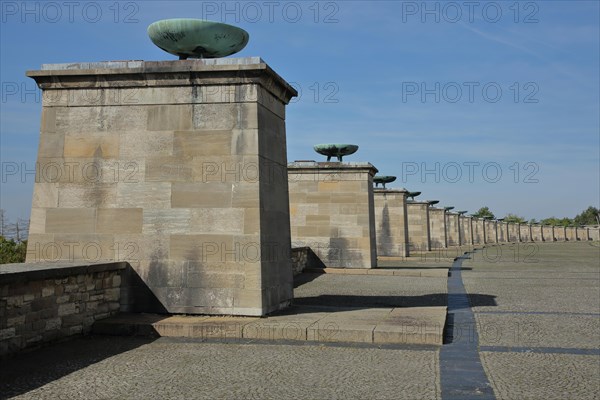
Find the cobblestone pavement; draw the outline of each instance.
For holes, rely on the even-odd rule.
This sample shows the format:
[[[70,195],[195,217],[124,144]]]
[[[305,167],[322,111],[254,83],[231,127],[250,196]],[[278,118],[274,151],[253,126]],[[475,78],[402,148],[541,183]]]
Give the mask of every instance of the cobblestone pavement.
[[[12,383],[0,385],[4,394],[23,393],[15,398],[21,399],[267,399],[438,399],[439,395],[437,350],[383,349],[368,347],[265,344],[207,343],[162,338],[150,343],[139,339],[95,337],[90,339],[80,339],[41,351],[42,355],[26,355],[8,371],[2,371]],[[53,360],[42,367],[34,362],[39,358]],[[118,342],[121,349],[109,350],[114,342]]]
[[[498,399],[600,399],[600,249],[597,242],[572,242],[568,243],[545,243],[509,245],[485,249],[463,263],[463,280],[469,295],[476,320],[483,366]]]
[[[443,392],[439,348],[426,346],[320,345],[312,343],[230,341],[225,343],[163,338],[156,339],[92,336],[69,341],[0,361],[0,398],[37,399],[243,399],[247,398],[352,399],[440,399]],[[593,242],[539,244],[513,247],[487,248],[462,263],[462,278],[475,316],[481,362],[496,399],[600,399],[600,248]],[[342,305],[389,306],[436,305],[447,300],[447,279],[348,275],[305,275],[298,282],[295,291],[298,303]],[[524,262],[522,250],[528,252],[537,262]],[[470,340],[466,330],[461,340]],[[500,251],[500,258],[489,258]]]

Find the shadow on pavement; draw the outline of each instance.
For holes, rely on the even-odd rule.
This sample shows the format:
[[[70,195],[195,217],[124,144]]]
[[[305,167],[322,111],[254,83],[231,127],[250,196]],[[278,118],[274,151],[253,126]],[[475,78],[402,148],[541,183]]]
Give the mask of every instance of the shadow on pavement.
[[[412,296],[374,296],[352,295],[331,295],[327,294],[308,297],[299,297],[294,299],[293,305],[311,306],[366,308],[413,307],[427,307],[448,306],[448,295],[445,293],[435,293],[431,294]],[[496,296],[484,294],[469,294],[470,307],[487,306],[497,306],[496,300]]]
[[[339,307],[368,308],[410,307],[422,307],[447,306],[447,294],[443,293],[432,294],[413,296],[375,296],[353,295],[331,295],[327,294],[309,297],[300,297],[294,299],[294,305],[301,305]]]
[[[50,345],[39,349],[17,353],[9,357],[0,359],[0,399],[6,399],[29,392],[60,378],[116,355],[129,351],[154,341],[156,339],[135,337],[120,338],[96,336],[85,336]]]

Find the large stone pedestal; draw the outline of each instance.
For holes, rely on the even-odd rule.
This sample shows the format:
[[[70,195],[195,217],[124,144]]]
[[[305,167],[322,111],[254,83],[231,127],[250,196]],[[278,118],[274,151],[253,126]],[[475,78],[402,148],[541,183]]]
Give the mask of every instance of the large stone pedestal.
[[[486,243],[485,238],[485,220],[482,218],[473,218],[472,226],[473,230],[473,238],[474,244],[482,245]]]
[[[508,241],[507,236],[507,224],[503,222],[499,221],[498,220],[496,228],[498,240],[499,243],[504,243]]]
[[[461,242],[462,242],[460,226],[459,219],[460,218],[459,214],[448,212],[446,214],[446,224],[447,242],[448,246],[460,246]]]
[[[377,251],[378,256],[405,257],[409,257],[407,210],[406,198],[407,196],[407,190],[378,189],[374,189],[374,197],[376,224],[376,229]]]
[[[511,242],[520,242],[520,227],[518,223],[507,223],[508,241]]]
[[[498,241],[497,226],[497,222],[493,220],[486,220],[484,221],[485,233],[485,243],[497,243]]]
[[[430,251],[431,249],[429,213],[429,203],[427,202],[407,201],[407,214],[409,245],[410,252],[417,251]]]
[[[565,231],[566,233],[566,239],[569,241],[577,241],[577,228],[572,226],[568,226],[570,227],[566,227]]]
[[[459,218],[460,227],[459,227],[461,234],[461,245],[474,245],[473,238],[473,232],[472,227],[473,223],[472,222],[473,218],[468,216],[461,215]]]
[[[554,229],[554,236],[556,241],[566,241],[567,239],[567,227],[563,226],[555,226]]]
[[[43,90],[43,107],[37,172],[32,209],[27,261],[129,261],[136,273],[137,285],[125,298],[124,310],[183,313],[262,315],[287,306],[292,298],[292,273],[290,255],[289,210],[286,165],[285,106],[297,92],[259,58],[153,62],[135,61],[44,65],[41,70],[27,72]]]
[[[523,242],[531,242],[532,240],[531,225],[527,224],[520,224],[520,241]]]
[[[445,209],[431,207],[429,211],[430,235],[431,249],[447,248],[448,243],[447,242],[446,214]]]
[[[373,185],[373,177],[377,170],[371,163],[321,162],[308,161],[288,163],[288,176],[290,196],[291,231],[293,247],[309,246],[322,262],[321,267],[338,268],[376,268],[377,262]]]
[[[535,242],[539,242],[543,241],[543,227],[540,225],[532,225],[531,228],[532,240]]]

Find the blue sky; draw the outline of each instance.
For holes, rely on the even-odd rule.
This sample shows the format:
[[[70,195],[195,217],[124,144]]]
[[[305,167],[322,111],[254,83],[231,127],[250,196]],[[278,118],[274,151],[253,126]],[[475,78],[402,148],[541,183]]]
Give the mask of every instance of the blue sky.
[[[473,212],[486,205],[499,217],[511,212],[529,218],[574,216],[590,205],[598,207],[600,200],[600,42],[600,1],[505,1],[487,2],[333,1],[257,2],[127,1],[26,2],[2,1],[0,48],[1,113],[0,119],[2,174],[1,206],[12,219],[29,217],[34,176],[27,175],[21,180],[20,171],[34,168],[38,142],[41,102],[34,81],[25,77],[25,70],[39,69],[40,64],[112,60],[167,60],[175,58],[155,47],[146,36],[146,26],[159,19],[183,17],[212,19],[241,26],[251,34],[248,46],[235,56],[259,56],[303,94],[287,108],[288,159],[321,159],[311,148],[315,143],[357,143],[361,149],[347,160],[372,162],[382,174],[399,176],[393,186],[422,191],[422,198],[441,200],[441,204]],[[16,165],[20,172],[14,175],[9,172]]]

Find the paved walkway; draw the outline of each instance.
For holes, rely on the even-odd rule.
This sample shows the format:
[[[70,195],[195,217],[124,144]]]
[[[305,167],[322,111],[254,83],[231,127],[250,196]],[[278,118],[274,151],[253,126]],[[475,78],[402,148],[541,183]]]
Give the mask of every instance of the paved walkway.
[[[335,307],[350,307],[361,304],[369,308],[435,306],[446,301],[448,287],[450,312],[461,310],[472,322],[454,319],[451,343],[440,346],[321,343],[240,339],[230,340],[211,340],[93,336],[70,341],[1,361],[0,367],[0,398],[15,396],[22,399],[174,399],[206,398],[391,399],[447,399],[453,396],[452,388],[468,381],[460,376],[460,370],[471,369],[474,358],[446,363],[453,346],[461,343],[480,360],[480,373],[469,385],[463,385],[465,398],[528,399],[600,399],[600,248],[594,243],[579,242],[497,246],[478,251],[460,266],[460,282],[456,273],[449,279],[437,278],[327,274],[302,276],[295,291],[298,305],[308,307],[323,300]],[[465,290],[462,300],[452,285],[461,283]]]

